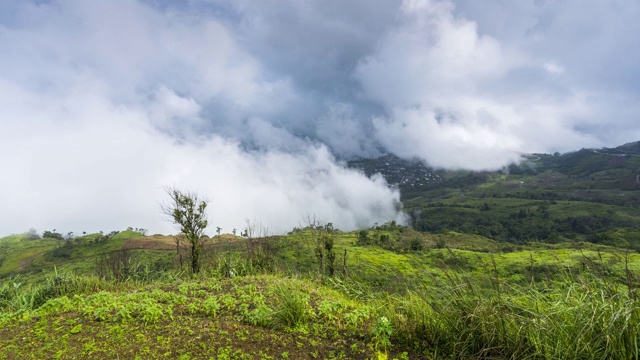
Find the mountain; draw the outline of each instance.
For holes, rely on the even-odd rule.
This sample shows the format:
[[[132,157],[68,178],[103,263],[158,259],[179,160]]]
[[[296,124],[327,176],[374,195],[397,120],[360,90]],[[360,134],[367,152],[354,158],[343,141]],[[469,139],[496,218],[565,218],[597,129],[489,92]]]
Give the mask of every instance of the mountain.
[[[636,156],[640,155],[640,141],[636,141],[638,142],[633,142],[622,145],[612,149],[604,148],[603,151],[611,154],[632,155],[636,155]]]
[[[582,240],[640,249],[640,141],[609,149],[585,149],[563,154],[533,154],[526,156],[524,161],[494,172],[450,171],[431,168],[417,160],[405,160],[389,155],[374,159],[363,159],[350,162],[350,166],[361,169],[369,176],[381,173],[391,185],[399,187],[405,211],[410,215],[412,225],[416,230],[434,232],[450,230],[481,235],[495,240],[514,243],[534,241],[553,242]]]

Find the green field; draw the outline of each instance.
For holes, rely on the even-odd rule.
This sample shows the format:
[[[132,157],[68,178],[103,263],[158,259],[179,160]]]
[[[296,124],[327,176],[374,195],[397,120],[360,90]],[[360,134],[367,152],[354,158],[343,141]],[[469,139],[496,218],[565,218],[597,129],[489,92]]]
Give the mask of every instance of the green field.
[[[209,239],[202,273],[192,278],[174,262],[176,254],[169,250],[136,250],[126,259],[129,270],[124,278],[101,277],[97,260],[118,252],[129,239],[153,241],[134,232],[122,232],[102,244],[88,237],[71,245],[70,256],[63,261],[51,256],[51,239],[27,240],[27,236],[12,236],[0,239],[3,248],[31,261],[4,262],[0,301],[0,359],[45,358],[189,358],[240,359],[279,358],[532,358],[537,359],[636,358],[640,315],[640,301],[637,297],[640,280],[640,254],[630,250],[585,242],[512,244],[454,232],[428,234],[390,223],[362,232],[328,232],[335,244],[334,276],[322,271],[315,250],[313,229],[295,230],[291,235],[261,239],[260,247],[269,250],[258,258],[250,256],[247,240],[230,236]]]

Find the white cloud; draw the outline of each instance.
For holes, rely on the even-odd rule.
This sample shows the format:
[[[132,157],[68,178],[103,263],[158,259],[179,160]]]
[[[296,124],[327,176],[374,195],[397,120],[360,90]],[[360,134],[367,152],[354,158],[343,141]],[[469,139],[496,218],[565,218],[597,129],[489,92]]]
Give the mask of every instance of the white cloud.
[[[587,146],[613,146],[638,139],[640,51],[636,50],[640,4],[628,1],[569,0],[565,1],[379,0],[244,1],[196,0],[186,2],[122,0],[84,2],[76,0],[27,1],[9,0],[0,3],[0,167],[12,176],[0,176],[0,186],[11,190],[0,206],[0,214],[7,219],[0,231],[22,231],[30,226],[83,230],[138,226],[165,229],[155,209],[165,184],[198,188],[226,210],[214,209],[212,224],[240,228],[245,217],[260,218],[280,230],[297,223],[302,212],[315,212],[346,228],[397,215],[393,207],[398,195],[380,182],[346,170],[328,152],[341,159],[390,152],[407,157],[419,157],[433,165],[448,168],[490,169],[518,159],[521,153],[565,151]]]
[[[545,151],[553,148],[566,150],[597,144],[594,134],[583,134],[576,130],[576,125],[589,120],[594,109],[586,99],[586,92],[573,89],[560,97],[546,88],[537,88],[538,80],[515,87],[504,86],[511,82],[516,82],[519,73],[530,71],[535,60],[525,52],[515,47],[505,46],[495,37],[481,34],[475,22],[453,12],[453,2],[443,1],[412,0],[405,1],[398,26],[382,38],[376,51],[359,64],[357,75],[367,95],[384,105],[388,114],[374,120],[375,136],[385,148],[401,156],[421,158],[431,165],[446,168],[461,168],[478,170],[497,169],[520,158],[523,153]],[[565,70],[558,63],[548,61],[537,66],[554,75],[559,75]]]
[[[0,234],[24,231],[31,227],[75,232],[122,229],[128,226],[149,228],[153,232],[174,232],[173,227],[162,219],[158,204],[166,198],[163,187],[170,186],[194,190],[211,199],[211,227],[242,228],[245,218],[259,219],[274,232],[285,232],[298,224],[304,214],[311,213],[346,230],[402,217],[396,208],[400,195],[379,178],[371,179],[338,163],[324,146],[313,145],[281,129],[282,142],[247,152],[238,142],[212,132],[208,129],[227,126],[240,130],[248,123],[251,136],[271,142],[273,133],[261,131],[259,116],[279,111],[292,95],[285,79],[264,80],[259,63],[238,47],[234,38],[224,26],[211,19],[193,19],[186,15],[158,12],[137,2],[121,0],[115,5],[111,2],[82,3],[62,1],[49,4],[20,6],[21,16],[29,20],[3,32],[0,48],[16,50],[3,57],[0,78],[0,108],[4,109],[0,125],[0,167],[7,176],[0,177],[0,187],[7,190],[0,207]],[[206,113],[213,103],[221,118],[206,118]],[[262,129],[275,128],[263,121]],[[297,144],[287,149],[286,143]]]
[[[552,74],[561,74],[565,72],[565,68],[557,63],[553,61],[549,61],[543,64],[544,68],[544,69],[548,72]]]
[[[304,213],[313,213],[343,229],[352,229],[399,217],[395,206],[399,199],[398,193],[388,189],[382,179],[370,180],[363,175],[339,165],[324,147],[307,146],[304,152],[296,154],[277,152],[245,152],[236,143],[215,135],[182,143],[155,130],[144,108],[120,106],[97,94],[86,92],[89,87],[86,80],[81,84],[83,91],[72,91],[69,96],[50,99],[32,93],[13,98],[13,106],[3,101],[2,106],[9,109],[14,123],[3,122],[0,131],[3,135],[1,153],[10,154],[0,162],[8,175],[1,178],[0,186],[8,190],[0,208],[0,216],[11,221],[5,222],[0,230],[4,233],[20,231],[33,226],[79,231],[121,229],[128,226],[147,227],[155,231],[169,232],[173,229],[161,219],[157,206],[165,197],[162,187],[171,186],[194,190],[211,199],[211,224],[229,230],[242,227],[245,218],[260,219],[274,231],[283,232],[297,225]],[[165,105],[170,108],[175,99],[170,96]],[[35,103],[42,103],[40,108],[28,107]]]

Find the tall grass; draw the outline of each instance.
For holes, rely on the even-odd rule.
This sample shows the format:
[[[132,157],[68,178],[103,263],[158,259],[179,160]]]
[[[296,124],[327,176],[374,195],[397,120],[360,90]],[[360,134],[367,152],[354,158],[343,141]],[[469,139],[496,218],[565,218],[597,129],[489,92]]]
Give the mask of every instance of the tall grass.
[[[169,271],[158,272],[142,267],[136,267],[129,278],[122,281],[115,281],[93,276],[85,276],[59,272],[54,268],[53,273],[46,275],[43,284],[25,284],[17,277],[4,281],[0,288],[0,312],[9,313],[20,311],[27,311],[36,309],[51,299],[67,295],[84,294],[90,294],[102,291],[115,291],[134,288],[156,281],[163,281],[167,282],[176,280],[181,274]]]
[[[293,282],[289,284],[277,284],[274,290],[277,301],[273,314],[274,325],[288,326],[293,328],[306,323],[310,316],[311,308],[309,304],[310,298],[308,294],[304,292],[300,284]]]
[[[403,297],[388,297],[383,307],[385,316],[389,317],[396,331],[394,337],[396,344],[414,347],[436,356],[457,357],[529,359],[636,359],[640,357],[640,302],[624,291],[597,277],[588,275],[577,279],[568,278],[549,289],[539,290],[532,288],[506,288],[505,284],[483,288],[471,279],[460,276],[449,276],[447,283],[441,283],[419,292],[413,290]]]
[[[0,288],[0,311],[5,312],[12,312],[36,309],[42,305],[50,299],[66,295],[94,293],[103,290],[114,290],[119,284],[94,277],[88,276],[80,276],[60,273],[55,269],[53,274],[47,275],[43,284],[37,285],[32,284],[28,285],[22,284],[17,277],[6,281]]]

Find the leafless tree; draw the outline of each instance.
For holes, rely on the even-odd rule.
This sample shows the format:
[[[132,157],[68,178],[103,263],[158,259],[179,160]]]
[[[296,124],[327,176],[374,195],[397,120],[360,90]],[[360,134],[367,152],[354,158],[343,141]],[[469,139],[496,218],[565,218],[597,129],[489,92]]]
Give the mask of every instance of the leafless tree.
[[[258,221],[254,220],[246,219],[246,227],[243,235],[246,239],[247,259],[253,263],[253,265],[266,270],[272,270],[275,260],[275,248],[274,244],[275,238],[270,233],[268,228]]]

